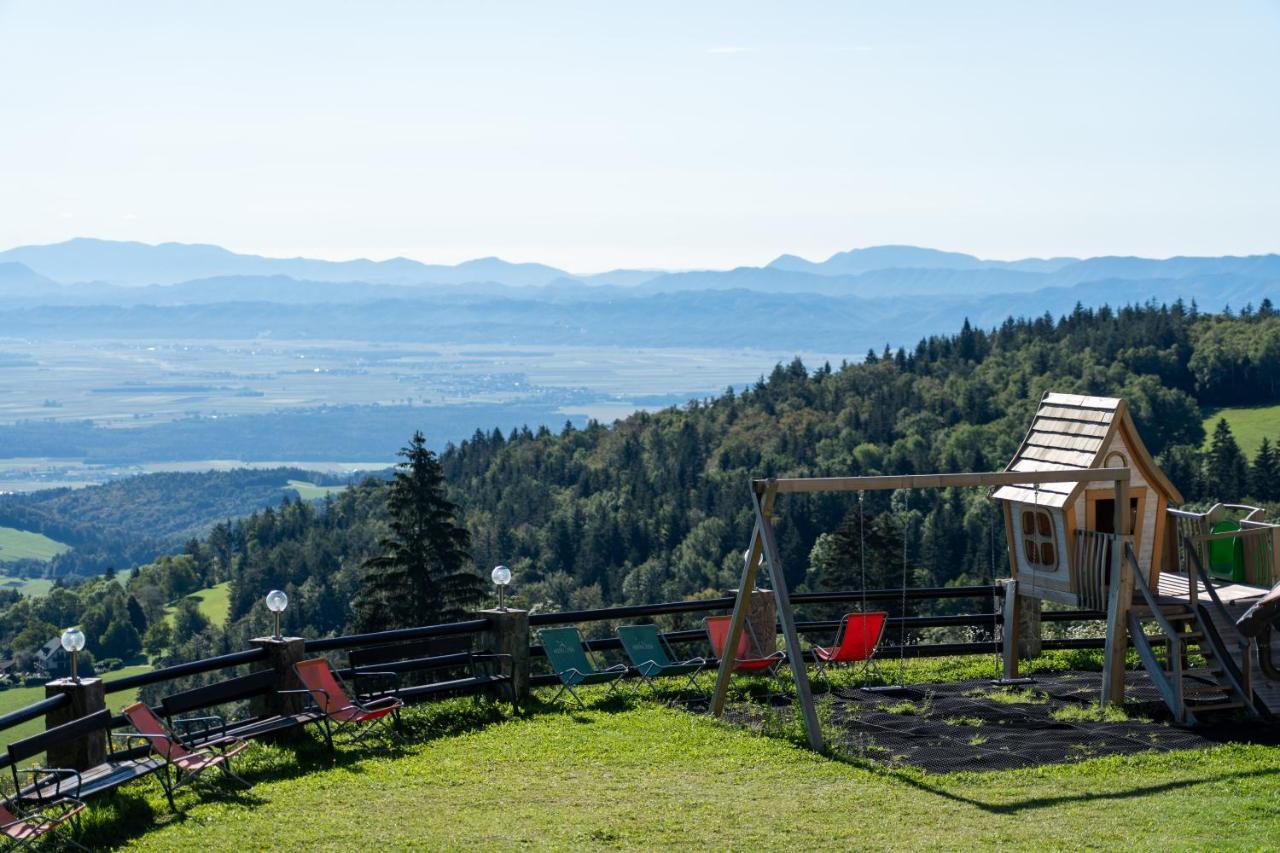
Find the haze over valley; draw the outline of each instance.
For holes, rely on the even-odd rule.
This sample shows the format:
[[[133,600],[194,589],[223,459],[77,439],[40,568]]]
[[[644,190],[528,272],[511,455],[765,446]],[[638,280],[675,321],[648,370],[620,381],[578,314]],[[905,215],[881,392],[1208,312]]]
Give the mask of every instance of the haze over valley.
[[[628,269],[580,275],[546,265],[486,258],[446,267],[407,259],[334,261],[247,256],[209,245],[124,243],[84,238],[0,251],[0,491],[82,484],[142,471],[284,462],[332,471],[384,466],[410,431],[422,428],[435,448],[482,431],[611,421],[638,409],[661,408],[749,384],[796,355],[809,365],[860,360],[869,349],[911,347],[923,336],[952,332],[964,320],[990,328],[1010,317],[1068,314],[1074,307],[1183,300],[1209,310],[1257,304],[1280,290],[1280,256],[1151,259],[1122,257],[985,260],[966,254],[905,246],[857,248],[817,262],[786,254],[763,267],[682,271]]]

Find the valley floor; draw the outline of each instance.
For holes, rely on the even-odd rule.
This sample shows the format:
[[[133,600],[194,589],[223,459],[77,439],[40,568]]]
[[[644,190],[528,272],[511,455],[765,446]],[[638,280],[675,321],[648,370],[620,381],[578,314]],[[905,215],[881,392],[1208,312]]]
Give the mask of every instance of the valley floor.
[[[516,719],[494,706],[461,700],[412,711],[413,746],[400,750],[348,748],[331,760],[310,740],[299,749],[254,745],[243,770],[257,785],[246,793],[195,791],[180,797],[181,816],[170,816],[154,783],[143,783],[89,812],[84,841],[143,850],[569,848],[808,849],[842,847],[955,849],[964,847],[1178,849],[1271,847],[1280,836],[1280,814],[1273,802],[1280,771],[1280,747],[1238,745],[1097,759],[1071,764],[990,773],[935,775],[883,769],[811,753],[784,738],[772,738],[657,703],[618,700],[571,713],[544,706]]]

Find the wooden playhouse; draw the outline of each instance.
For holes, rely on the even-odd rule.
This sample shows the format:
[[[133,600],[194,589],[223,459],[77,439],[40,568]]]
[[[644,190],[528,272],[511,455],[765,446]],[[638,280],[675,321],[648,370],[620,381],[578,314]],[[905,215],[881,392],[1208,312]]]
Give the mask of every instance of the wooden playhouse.
[[[1024,440],[1005,470],[1015,473],[1100,468],[1127,468],[1131,471],[1128,487],[1133,544],[1140,568],[1154,586],[1165,562],[1167,509],[1182,504],[1182,496],[1157,465],[1142,441],[1123,399],[1050,393],[1044,396]],[[1024,595],[1088,609],[1105,610],[1111,536],[1114,532],[1114,491],[1111,483],[1049,483],[1038,486],[1008,485],[992,490],[991,497],[1002,504],[1012,573]]]

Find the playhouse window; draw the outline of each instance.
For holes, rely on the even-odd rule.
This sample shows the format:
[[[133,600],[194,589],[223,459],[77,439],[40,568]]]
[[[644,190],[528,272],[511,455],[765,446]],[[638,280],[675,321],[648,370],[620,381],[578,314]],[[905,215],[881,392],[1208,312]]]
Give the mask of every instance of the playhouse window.
[[[1029,566],[1051,570],[1057,567],[1056,545],[1052,520],[1048,512],[1041,510],[1023,510],[1021,518],[1021,529],[1023,540],[1024,555]]]

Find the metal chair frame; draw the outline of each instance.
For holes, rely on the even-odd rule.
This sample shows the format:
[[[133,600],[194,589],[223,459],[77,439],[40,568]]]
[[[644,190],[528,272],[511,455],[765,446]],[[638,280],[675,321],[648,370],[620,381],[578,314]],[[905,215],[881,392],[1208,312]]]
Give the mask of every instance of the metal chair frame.
[[[323,687],[281,690],[277,691],[280,695],[297,694],[308,695],[321,712],[317,720],[321,723],[327,747],[330,751],[334,750],[337,737],[348,733],[348,744],[358,745],[376,731],[388,736],[395,745],[406,745],[407,741],[397,729],[400,722],[399,712],[404,706],[404,701],[392,693],[362,703],[339,673],[325,662],[341,693],[340,699],[346,703],[332,712],[315,699],[317,693],[324,697],[326,705],[332,705],[335,698]],[[354,711],[358,716],[352,716],[347,719],[337,719],[334,715],[345,711]],[[395,676],[393,672],[365,671],[360,675]]]

